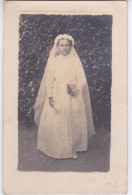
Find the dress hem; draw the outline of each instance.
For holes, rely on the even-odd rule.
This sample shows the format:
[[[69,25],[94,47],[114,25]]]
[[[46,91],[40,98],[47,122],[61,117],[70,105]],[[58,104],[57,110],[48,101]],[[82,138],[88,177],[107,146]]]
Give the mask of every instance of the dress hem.
[[[78,158],[74,158],[74,154],[77,152],[82,152],[80,151],[84,152],[82,151],[87,151],[87,149],[79,149],[76,151],[75,151],[73,155],[68,157],[56,157],[50,154],[45,152],[41,149],[38,147],[37,148],[37,149],[47,156],[52,158],[59,159],[65,159],[69,158],[76,159]]]

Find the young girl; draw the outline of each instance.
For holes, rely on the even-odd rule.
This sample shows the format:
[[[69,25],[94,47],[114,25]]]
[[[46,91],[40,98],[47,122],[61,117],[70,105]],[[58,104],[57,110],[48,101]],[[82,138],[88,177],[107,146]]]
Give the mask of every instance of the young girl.
[[[94,130],[90,99],[87,81],[85,75],[81,62],[74,48],[74,41],[72,37],[65,34],[57,36],[54,42],[54,45],[50,53],[49,59],[45,71],[44,76],[41,83],[39,91],[34,108],[35,114],[34,120],[38,126],[38,140],[37,145],[38,149],[47,155],[51,157],[60,159],[65,158],[77,158],[77,151],[86,151],[88,144],[88,139],[94,134]]]

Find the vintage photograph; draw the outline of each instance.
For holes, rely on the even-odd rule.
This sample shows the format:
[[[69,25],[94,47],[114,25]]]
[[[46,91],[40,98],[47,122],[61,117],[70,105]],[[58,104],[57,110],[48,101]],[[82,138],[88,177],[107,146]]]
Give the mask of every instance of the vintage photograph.
[[[6,1],[4,8],[4,26],[3,89],[3,188],[4,194],[126,194],[127,190],[127,97],[127,2],[123,1],[40,1],[10,1]]]
[[[19,19],[19,48],[18,97],[18,171],[25,171],[60,172],[110,172],[111,131],[111,95],[112,73],[112,24],[113,20],[112,15],[90,15],[34,14],[20,14]]]

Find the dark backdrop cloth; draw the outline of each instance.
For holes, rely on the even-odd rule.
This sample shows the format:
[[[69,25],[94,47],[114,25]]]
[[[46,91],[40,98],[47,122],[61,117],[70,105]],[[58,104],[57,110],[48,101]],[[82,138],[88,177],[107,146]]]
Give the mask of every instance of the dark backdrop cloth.
[[[19,20],[19,85],[18,108],[18,118],[19,122],[23,122],[31,125],[34,121],[34,113],[33,108],[44,72],[44,71],[50,51],[54,43],[54,38],[60,34],[68,34],[74,37],[75,43],[75,48],[81,60],[86,76],[89,86],[93,116],[94,123],[95,129],[100,129],[102,126],[106,129],[110,130],[111,112],[111,82],[112,74],[111,76],[112,40],[112,16],[108,15],[95,16],[85,15],[81,16],[77,15],[72,16],[66,15],[42,15],[21,14]]]

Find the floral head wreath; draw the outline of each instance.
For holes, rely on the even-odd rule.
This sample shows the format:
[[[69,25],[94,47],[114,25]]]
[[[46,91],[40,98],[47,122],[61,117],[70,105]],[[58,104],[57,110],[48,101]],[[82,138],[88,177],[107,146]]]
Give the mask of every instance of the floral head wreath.
[[[71,41],[72,42],[72,46],[74,46],[74,40],[72,36],[65,34],[62,34],[58,35],[55,39],[54,44],[57,45],[58,41],[62,39],[66,39]]]

